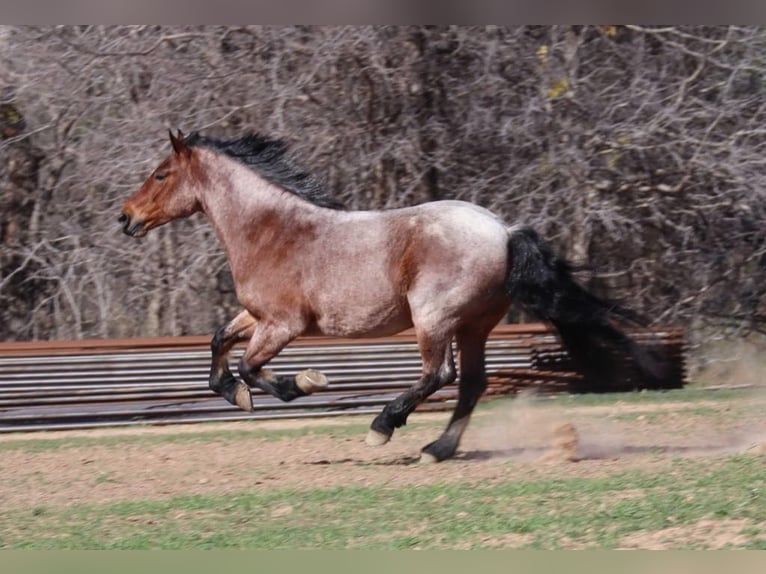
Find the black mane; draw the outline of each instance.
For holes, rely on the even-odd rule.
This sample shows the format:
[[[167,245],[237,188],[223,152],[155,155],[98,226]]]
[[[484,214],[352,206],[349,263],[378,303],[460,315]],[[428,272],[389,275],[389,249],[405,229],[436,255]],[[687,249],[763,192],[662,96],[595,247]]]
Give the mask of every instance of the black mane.
[[[246,165],[270,182],[303,199],[321,207],[339,210],[345,209],[344,205],[328,193],[320,180],[294,163],[288,154],[288,146],[284,141],[267,137],[257,133],[249,134],[236,140],[219,140],[206,137],[195,132],[183,139],[186,145],[192,147],[206,147],[223,153]]]

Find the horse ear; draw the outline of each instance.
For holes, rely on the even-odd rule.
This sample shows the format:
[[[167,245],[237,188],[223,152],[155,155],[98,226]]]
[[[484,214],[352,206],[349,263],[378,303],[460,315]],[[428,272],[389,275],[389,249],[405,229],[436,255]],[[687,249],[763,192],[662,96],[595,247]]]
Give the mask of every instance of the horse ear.
[[[189,155],[190,149],[185,145],[184,140],[184,136],[181,130],[177,130],[177,135],[174,135],[170,129],[169,134],[171,143],[174,150],[176,154],[182,154]]]

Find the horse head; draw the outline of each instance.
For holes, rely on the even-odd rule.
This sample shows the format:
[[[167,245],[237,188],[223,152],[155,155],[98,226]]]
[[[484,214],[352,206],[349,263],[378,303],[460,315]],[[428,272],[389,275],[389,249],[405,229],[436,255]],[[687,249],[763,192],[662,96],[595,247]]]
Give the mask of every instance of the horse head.
[[[151,229],[173,220],[189,216],[200,210],[200,205],[194,189],[199,176],[193,168],[195,164],[194,149],[185,144],[183,133],[179,130],[177,134],[169,133],[173,151],[164,159],[143,184],[123,205],[118,220],[125,234],[135,237],[142,237]]]

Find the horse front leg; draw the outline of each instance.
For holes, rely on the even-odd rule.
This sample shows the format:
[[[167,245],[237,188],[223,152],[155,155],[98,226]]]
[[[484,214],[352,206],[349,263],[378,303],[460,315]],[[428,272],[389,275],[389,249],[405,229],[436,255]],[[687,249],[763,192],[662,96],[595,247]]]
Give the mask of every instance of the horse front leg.
[[[327,387],[327,379],[321,372],[311,369],[301,370],[295,375],[277,375],[263,367],[301,332],[297,329],[291,329],[286,325],[267,322],[259,322],[255,328],[247,348],[238,365],[238,371],[244,382],[250,387],[258,388],[283,401],[288,402],[296,398],[307,395]]]
[[[211,349],[212,359],[209,380],[209,386],[212,391],[224,397],[227,401],[250,413],[253,409],[251,394],[247,385],[236,379],[229,369],[228,360],[229,352],[237,343],[251,338],[255,328],[256,322],[253,316],[247,311],[242,311],[231,321],[217,330],[211,341]]]

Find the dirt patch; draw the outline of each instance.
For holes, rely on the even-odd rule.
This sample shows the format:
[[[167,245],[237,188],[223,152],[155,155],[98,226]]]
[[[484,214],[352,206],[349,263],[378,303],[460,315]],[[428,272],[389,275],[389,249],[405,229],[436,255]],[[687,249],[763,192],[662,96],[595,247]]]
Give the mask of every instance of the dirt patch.
[[[323,427],[344,427],[369,423],[369,415],[351,415],[336,418],[306,419],[287,419],[259,420],[256,427],[252,421],[243,421],[199,424],[193,423],[147,426],[109,427],[41,432],[25,432],[0,434],[0,442],[26,440],[81,438],[118,437],[141,435],[142,436],[161,436],[195,434],[210,432],[228,432],[245,431],[252,432],[255,428],[260,432]],[[444,416],[437,413],[418,413],[418,421],[440,420]]]
[[[420,448],[437,438],[450,413],[415,413],[409,426],[398,430],[388,445],[372,449],[363,442],[369,416],[314,420],[259,421],[202,425],[117,429],[3,436],[3,440],[24,438],[183,435],[190,433],[235,431],[216,440],[188,437],[172,441],[116,441],[107,445],[69,445],[49,450],[9,449],[0,455],[0,507],[9,508],[113,502],[118,500],[159,499],[181,495],[218,494],[277,488],[313,489],[337,486],[410,486],[464,482],[488,483],[550,478],[599,477],[632,469],[661,470],[672,464],[672,458],[664,454],[706,456],[735,451],[757,455],[765,451],[766,430],[762,416],[730,418],[717,427],[708,421],[681,416],[664,419],[664,426],[646,426],[645,421],[612,421],[588,408],[563,409],[535,408],[524,398],[497,409],[478,414],[466,433],[457,457],[435,466],[417,464]],[[259,431],[306,428],[323,427],[321,433],[276,438],[259,436]],[[734,419],[751,438],[732,442],[727,439]],[[349,435],[348,425],[360,426],[360,433]],[[678,427],[688,428],[689,432],[679,436]],[[548,464],[540,464],[549,453]],[[274,512],[291,512],[286,507]]]
[[[766,439],[762,438],[758,438],[748,445],[744,447],[743,452],[747,454],[760,455],[766,455]]]
[[[679,541],[683,541],[687,546],[709,549],[717,549],[740,546],[748,542],[751,538],[742,533],[744,529],[751,525],[750,521],[742,519],[730,519],[726,520],[704,520],[691,524],[668,527],[660,530],[634,533],[622,538],[620,546],[625,549],[663,550],[677,548]]]
[[[432,467],[416,463],[418,450],[438,434],[424,428],[399,433],[391,443],[381,448],[369,448],[362,437],[319,435],[273,439],[246,438],[225,440],[219,443],[190,441],[151,444],[127,443],[117,446],[72,447],[36,452],[13,450],[3,453],[0,468],[0,503],[4,508],[110,502],[119,500],[168,498],[176,495],[219,494],[254,489],[285,488],[326,488],[335,485],[351,486],[414,485],[471,481],[505,480],[514,475],[523,478],[534,476],[540,465],[532,464],[508,465],[508,458],[481,456],[469,438],[457,459],[441,464],[436,473]],[[590,467],[579,474],[598,473],[598,468]]]

